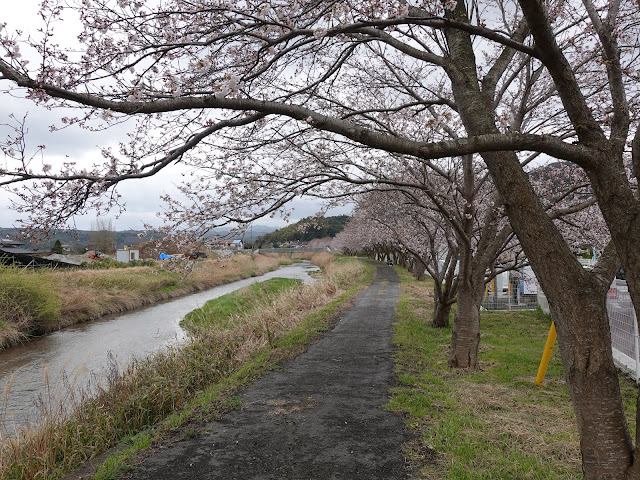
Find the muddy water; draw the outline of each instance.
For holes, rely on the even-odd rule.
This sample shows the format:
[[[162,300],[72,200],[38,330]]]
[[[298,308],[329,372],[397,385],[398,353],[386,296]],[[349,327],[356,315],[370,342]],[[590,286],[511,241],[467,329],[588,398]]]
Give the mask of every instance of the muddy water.
[[[277,277],[297,278],[307,282],[314,282],[308,273],[318,269],[307,262],[284,267],[261,276],[235,282],[135,311],[69,327],[63,330],[34,340],[25,345],[0,353],[0,386],[7,395],[0,396],[0,417],[3,417],[4,425],[0,433],[12,434],[17,426],[22,426],[37,419],[38,405],[41,399],[58,399],[70,390],[67,385],[83,386],[102,378],[113,359],[120,367],[130,363],[134,357],[140,357],[186,340],[186,333],[178,323],[189,312],[201,306],[207,301],[254,283]]]

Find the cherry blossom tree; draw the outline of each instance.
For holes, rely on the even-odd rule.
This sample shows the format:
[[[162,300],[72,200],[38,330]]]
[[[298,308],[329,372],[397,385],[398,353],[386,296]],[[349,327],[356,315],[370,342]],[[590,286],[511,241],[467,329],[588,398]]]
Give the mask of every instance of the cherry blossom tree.
[[[522,266],[524,258],[516,253],[496,269],[496,259],[508,249],[517,251],[517,242],[511,242],[513,235],[511,227],[500,215],[500,201],[482,164],[473,162],[472,156],[468,155],[460,159],[452,159],[448,167],[428,176],[417,177],[414,169],[409,169],[400,182],[405,186],[390,185],[365,195],[360,201],[357,213],[359,225],[368,218],[370,224],[387,229],[394,242],[399,244],[428,271],[434,280],[434,326],[448,326],[451,305],[457,300],[458,306],[455,318],[449,364],[456,367],[477,367],[480,333],[480,309],[485,290],[485,284],[499,273]],[[412,179],[409,171],[415,172]]]
[[[4,26],[0,72],[7,89],[25,89],[30,99],[47,107],[68,107],[58,127],[73,124],[100,130],[119,122],[131,122],[130,133],[117,150],[103,149],[103,160],[90,166],[71,163],[37,167],[24,136],[24,122],[14,122],[15,131],[1,143],[5,155],[0,184],[16,188],[29,222],[39,227],[61,222],[89,208],[102,211],[120,203],[116,187],[122,182],[150,176],[176,162],[200,168],[185,185],[191,204],[169,203],[173,220],[192,228],[270,214],[299,194],[339,199],[402,168],[408,157],[437,172],[441,159],[480,153],[491,175],[504,210],[550,302],[580,434],[585,478],[640,478],[639,452],[629,436],[612,356],[604,297],[619,262],[625,267],[631,297],[640,308],[640,210],[625,162],[640,170],[640,134],[637,129],[639,4],[617,0],[484,2],[325,1],[283,0],[268,3],[250,0],[238,5],[222,0],[170,0],[158,4],[132,0],[80,0],[71,4],[79,13],[84,29],[76,46],[68,50],[55,43],[56,20],[65,15],[67,2],[44,0],[42,9],[43,33],[26,38]],[[612,239],[592,272],[583,270],[533,187],[522,163],[528,151],[576,163],[586,174]]]

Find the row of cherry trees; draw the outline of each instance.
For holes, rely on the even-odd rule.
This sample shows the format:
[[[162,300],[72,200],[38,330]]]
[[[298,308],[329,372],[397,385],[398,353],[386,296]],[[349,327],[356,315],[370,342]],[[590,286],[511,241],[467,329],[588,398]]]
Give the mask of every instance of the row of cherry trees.
[[[168,0],[160,3],[131,0],[43,0],[43,32],[26,37],[5,26],[0,32],[3,49],[0,72],[7,89],[26,89],[30,99],[49,108],[69,107],[58,126],[73,124],[94,129],[130,121],[129,135],[116,150],[104,149],[97,164],[33,165],[21,122],[2,145],[6,160],[0,168],[0,185],[15,189],[29,225],[45,229],[90,209],[105,210],[118,203],[117,184],[153,175],[175,162],[193,167],[193,176],[182,186],[187,202],[168,197],[168,217],[175,228],[206,229],[218,224],[267,216],[300,194],[334,200],[391,186],[408,196],[434,175],[454,185],[462,217],[446,226],[458,245],[472,245],[458,252],[462,277],[457,284],[458,293],[473,299],[486,271],[479,267],[484,248],[473,249],[508,227],[489,222],[496,234],[471,240],[470,234],[498,209],[477,215],[474,202],[463,202],[486,181],[464,173],[467,156],[478,155],[489,173],[494,192],[481,198],[500,207],[549,299],[580,434],[584,477],[601,479],[640,478],[639,441],[633,442],[623,412],[617,375],[611,353],[605,295],[617,266],[624,265],[632,298],[640,308],[640,207],[635,195],[635,174],[640,168],[640,135],[638,131],[640,6],[637,0],[515,0],[375,1],[247,0],[239,4],[225,0]],[[586,177],[612,239],[591,273],[578,264],[547,203],[548,192],[536,189],[526,164],[541,154],[574,163]],[[77,12],[84,27],[77,44],[67,49],[56,43],[56,22],[70,11]],[[463,159],[455,177],[446,178],[451,158]],[[459,301],[458,311],[472,318],[475,312]],[[471,345],[477,340],[458,337],[459,343]],[[576,180],[568,190],[575,192],[583,180]],[[461,356],[452,363],[466,365]]]
[[[394,263],[406,266],[420,279],[427,272],[434,280],[434,305],[432,325],[436,327],[448,327],[451,307],[455,302],[459,303],[454,324],[449,364],[454,367],[477,367],[480,332],[480,310],[487,284],[500,273],[519,269],[527,263],[519,244],[502,210],[501,203],[482,163],[467,157],[451,162],[445,176],[432,176],[422,179],[403,177],[404,187],[385,186],[360,195],[352,220],[332,245],[348,252],[363,251],[380,260],[392,259]],[[579,171],[567,164],[553,164],[536,168],[530,174],[539,196],[544,199],[551,216],[555,219],[567,242],[575,248],[586,245],[602,250],[607,229],[588,189],[588,183]]]

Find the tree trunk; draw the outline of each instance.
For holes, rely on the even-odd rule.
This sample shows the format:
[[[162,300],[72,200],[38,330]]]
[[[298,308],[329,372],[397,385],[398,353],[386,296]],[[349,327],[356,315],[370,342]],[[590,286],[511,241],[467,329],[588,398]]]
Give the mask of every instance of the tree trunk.
[[[452,305],[450,304],[446,304],[446,302],[436,301],[434,304],[434,308],[432,324],[433,328],[448,328],[450,323],[449,324],[450,313]]]
[[[470,283],[462,281],[458,287],[457,304],[457,309],[455,314],[450,353],[448,364],[452,367],[457,368],[476,368],[478,364],[478,352],[480,336],[480,315],[479,306],[474,298],[474,292]]]
[[[453,289],[450,284],[445,284],[444,288],[441,287],[440,279],[433,278],[434,284],[434,305],[432,323],[433,328],[448,328],[450,324],[450,312],[452,307],[453,301],[456,297],[455,286]]]
[[[610,331],[604,294],[596,289],[576,290],[550,296],[551,313],[556,322],[560,349],[570,393],[575,410],[581,448],[583,472],[586,480],[624,479],[632,462],[632,444],[623,410],[617,372],[612,359]]]
[[[510,221],[521,242],[523,248],[548,299],[558,334],[558,341],[569,390],[574,407],[582,454],[582,466],[585,480],[625,479],[633,462],[633,448],[622,406],[618,376],[612,357],[609,321],[606,308],[607,281],[584,270],[577,262],[564,240],[545,214],[516,161],[509,160],[511,153],[484,153],[491,166],[492,174],[505,200]]]
[[[417,280],[421,281],[425,280],[425,266],[421,263],[423,262],[415,261],[415,259],[413,263],[414,267],[414,274]]]
[[[489,162],[497,185],[504,197],[510,221],[521,242],[523,248],[548,299],[558,334],[558,341],[569,390],[574,407],[582,454],[582,466],[585,479],[590,480],[626,479],[633,460],[633,448],[622,406],[618,377],[611,351],[610,329],[606,307],[607,280],[587,272],[579,265],[562,237],[545,214],[516,161],[509,160],[510,153],[488,153],[483,155]]]

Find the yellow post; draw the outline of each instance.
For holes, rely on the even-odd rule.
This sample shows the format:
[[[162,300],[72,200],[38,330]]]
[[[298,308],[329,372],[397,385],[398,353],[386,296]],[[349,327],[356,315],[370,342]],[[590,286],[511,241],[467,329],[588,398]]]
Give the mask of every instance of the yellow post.
[[[555,324],[552,322],[540,364],[537,375],[535,383],[538,387],[542,384],[545,376],[555,340],[557,335],[556,331]]]

